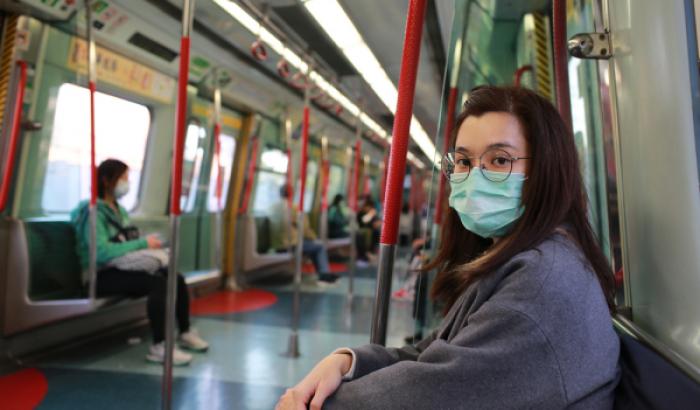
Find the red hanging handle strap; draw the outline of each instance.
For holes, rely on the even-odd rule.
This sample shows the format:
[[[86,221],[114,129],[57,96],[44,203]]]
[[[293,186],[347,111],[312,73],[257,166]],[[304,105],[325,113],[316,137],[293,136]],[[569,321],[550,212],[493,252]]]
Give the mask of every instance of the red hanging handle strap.
[[[0,189],[0,212],[4,211],[6,207],[11,183],[16,160],[16,156],[21,130],[22,112],[24,100],[24,95],[27,79],[27,62],[19,60],[17,64],[19,71],[19,81],[13,109],[13,113],[11,127],[11,132],[8,147],[8,156],[4,166],[2,182]]]

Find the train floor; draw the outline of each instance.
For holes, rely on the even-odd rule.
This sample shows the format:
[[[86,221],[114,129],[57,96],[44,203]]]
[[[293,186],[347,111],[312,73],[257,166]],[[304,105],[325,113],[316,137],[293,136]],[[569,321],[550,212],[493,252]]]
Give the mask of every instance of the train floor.
[[[300,357],[292,359],[284,356],[289,340],[294,287],[287,281],[267,281],[242,292],[222,291],[194,300],[191,307],[194,325],[212,346],[207,353],[195,354],[191,365],[174,368],[173,407],[179,409],[272,409],[277,399],[287,387],[294,385],[322,358],[338,347],[362,345],[368,342],[375,288],[375,268],[358,269],[354,284],[354,299],[348,304],[348,277],[345,271],[335,287],[321,287],[314,283],[312,275],[305,275],[302,287],[299,339]],[[145,362],[145,356],[150,344],[148,328],[142,326],[58,353],[0,374],[0,396],[3,409],[158,409],[161,403],[161,366]],[[387,345],[402,346],[404,337],[413,333],[412,302],[392,300]],[[395,275],[394,288],[399,287],[401,278]],[[406,270],[398,261],[396,272]]]

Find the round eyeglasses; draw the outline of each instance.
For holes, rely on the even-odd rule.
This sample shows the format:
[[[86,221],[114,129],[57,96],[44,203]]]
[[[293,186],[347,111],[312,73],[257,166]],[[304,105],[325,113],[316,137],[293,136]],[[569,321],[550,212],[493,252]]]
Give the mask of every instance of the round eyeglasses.
[[[514,162],[523,159],[529,159],[532,157],[514,157],[502,149],[498,148],[491,148],[483,153],[478,160],[478,167],[484,177],[493,182],[502,182],[506,180],[512,172]],[[465,181],[469,176],[472,169],[476,167],[475,158],[467,156],[465,153],[452,151],[447,153],[442,157],[441,166],[442,171],[448,180],[451,182],[459,183]]]

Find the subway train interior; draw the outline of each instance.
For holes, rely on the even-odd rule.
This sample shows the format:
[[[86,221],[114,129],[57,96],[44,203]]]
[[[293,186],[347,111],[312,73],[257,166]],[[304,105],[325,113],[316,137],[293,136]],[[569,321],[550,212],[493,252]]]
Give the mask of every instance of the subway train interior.
[[[587,201],[587,218],[614,280],[614,307],[609,324],[624,342],[614,408],[700,408],[700,40],[699,0],[0,0],[0,409],[270,409],[322,359],[340,348],[374,344],[396,347],[415,344],[441,325],[446,309],[429,291],[440,274],[437,267],[420,270],[438,256],[451,205],[448,152],[454,147],[458,114],[481,85],[532,89],[558,109],[574,140]],[[426,393],[434,408],[447,408],[436,391]],[[464,402],[462,408],[488,408],[478,402]],[[335,401],[331,408],[361,408]],[[402,408],[389,402],[371,408]],[[621,407],[622,397],[639,406]]]

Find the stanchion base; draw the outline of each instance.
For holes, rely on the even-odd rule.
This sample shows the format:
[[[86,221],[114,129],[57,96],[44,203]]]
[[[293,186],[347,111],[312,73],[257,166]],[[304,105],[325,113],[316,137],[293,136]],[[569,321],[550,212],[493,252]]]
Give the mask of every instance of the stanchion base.
[[[287,351],[281,355],[290,358],[296,358],[300,357],[299,347],[298,334],[296,333],[292,333],[289,338]]]

